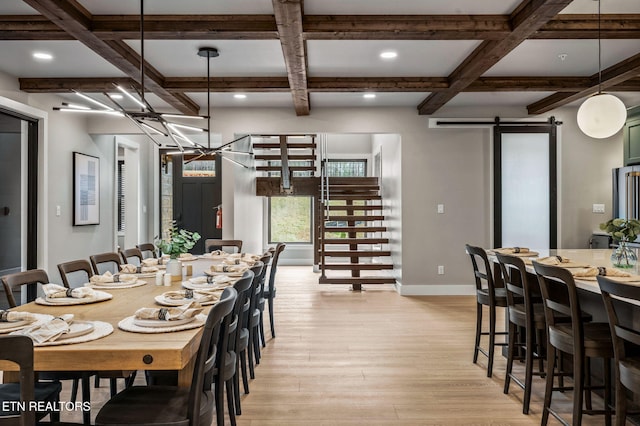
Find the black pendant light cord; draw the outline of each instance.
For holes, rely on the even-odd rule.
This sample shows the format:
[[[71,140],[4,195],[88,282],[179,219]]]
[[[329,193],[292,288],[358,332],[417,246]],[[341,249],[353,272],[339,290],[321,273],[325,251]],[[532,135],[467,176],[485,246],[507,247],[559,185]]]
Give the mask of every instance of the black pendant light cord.
[[[598,89],[598,94],[601,94],[602,90],[601,91],[602,81],[602,75],[601,52],[601,0],[598,0],[598,82],[599,80]]]
[[[210,99],[210,63],[211,57],[207,55],[207,149],[211,149],[210,137],[211,133],[211,122]]]
[[[140,0],[140,27],[141,49],[140,67],[141,71],[141,79],[140,83],[141,87],[141,99],[143,104],[145,104],[145,81],[144,51],[144,0]],[[141,107],[141,111],[144,112],[144,107]]]

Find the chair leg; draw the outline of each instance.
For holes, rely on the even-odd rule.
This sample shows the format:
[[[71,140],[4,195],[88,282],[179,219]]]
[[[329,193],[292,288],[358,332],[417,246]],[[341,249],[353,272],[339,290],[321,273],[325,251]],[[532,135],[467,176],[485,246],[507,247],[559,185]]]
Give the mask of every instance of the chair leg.
[[[615,394],[615,408],[616,422],[616,426],[626,426],[626,392],[625,388],[617,377],[615,387],[616,385]]]
[[[247,352],[245,351],[241,351],[240,354],[239,360],[240,364],[240,368],[242,376],[243,386],[244,392],[245,394],[249,394],[249,387],[247,369]],[[238,404],[239,406],[239,401]]]
[[[79,384],[79,379],[73,379],[72,382],[72,386],[70,398],[70,402],[71,402],[75,403],[77,399],[78,388]]]
[[[254,339],[254,348],[255,364],[258,365],[260,364],[261,354],[260,336],[259,335],[260,333],[258,328],[256,328],[256,333]]]
[[[487,377],[492,377],[492,372],[495,350],[496,321],[496,312],[495,307],[490,306],[490,319],[489,342],[489,346],[488,351],[489,355],[487,371]]]
[[[604,382],[605,390],[604,388],[605,420],[605,426],[611,426],[612,422],[612,413],[611,406],[612,402],[611,365],[611,360],[606,358],[603,359],[604,367]]]
[[[554,378],[555,374],[556,357],[556,353],[555,349],[552,345],[547,342],[547,358],[548,362],[546,378],[546,382],[544,399],[542,417],[541,422],[541,426],[546,426],[548,422],[549,412],[551,404]]]
[[[574,364],[573,369],[574,380],[573,387],[573,409],[572,422],[573,426],[580,426],[583,412],[584,385],[585,369],[587,363],[584,362],[585,359],[583,355],[579,353],[575,353],[573,359]]]
[[[84,373],[81,380],[82,388],[82,399],[83,403],[87,403],[90,408],[91,401],[90,396],[90,377],[88,373]],[[91,414],[90,410],[83,410],[83,424],[87,425],[91,425]]]
[[[224,383],[221,383],[217,380],[214,387],[214,395],[216,411],[216,420],[217,426],[224,426]]]
[[[254,359],[255,357],[255,340],[257,336],[255,334],[256,330],[254,329],[249,339],[247,350],[247,354],[249,370],[249,375],[251,379],[255,379]]]
[[[585,367],[584,386],[586,390],[584,398],[585,402],[585,406],[587,410],[592,410],[591,386],[591,359],[586,357],[585,362]]]
[[[526,336],[525,338],[526,342],[525,359],[525,383],[523,401],[523,414],[528,414],[529,410],[532,388],[533,367],[534,347],[534,333],[536,332],[529,327],[525,331]]]
[[[272,339],[276,337],[275,331],[274,318],[274,313],[273,309],[274,305],[274,300],[271,296],[268,300],[269,308],[269,315],[271,332]]]
[[[110,396],[113,397],[118,393],[117,390],[117,379],[115,378],[111,378],[109,379],[110,383]]]
[[[477,363],[481,335],[482,325],[482,305],[479,303],[477,303],[477,308],[476,329],[475,344],[474,348],[473,363]]]
[[[227,400],[227,408],[231,426],[236,426],[235,412],[234,399],[233,395],[234,393],[232,380],[225,381]]]
[[[235,408],[235,415],[241,415],[240,394],[240,372],[238,368],[232,379],[232,386],[233,394],[232,401]],[[239,360],[239,355],[238,358]]]
[[[507,360],[504,386],[503,393],[508,395],[510,385],[512,369],[514,355],[515,349],[516,331],[516,327],[514,323],[509,322],[509,334],[508,339]]]
[[[100,386],[100,379],[99,375],[96,375],[94,379],[94,386],[95,388],[99,388]]]
[[[264,328],[263,312],[261,309],[260,314],[259,326],[260,328],[260,335],[262,346],[262,347],[266,347],[265,333]]]

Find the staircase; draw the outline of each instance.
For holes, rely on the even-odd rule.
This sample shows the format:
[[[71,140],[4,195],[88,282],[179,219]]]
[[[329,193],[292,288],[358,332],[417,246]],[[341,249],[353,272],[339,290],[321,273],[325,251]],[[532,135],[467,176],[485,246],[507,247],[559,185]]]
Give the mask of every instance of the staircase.
[[[253,143],[254,159],[262,164],[256,166],[256,172],[266,172],[269,177],[281,176],[282,187],[286,190],[291,188],[291,178],[298,177],[313,176],[316,170],[315,162],[316,160],[316,150],[315,135],[260,135],[261,142]]]
[[[317,257],[316,261],[321,271],[320,284],[351,284],[354,290],[360,290],[362,284],[378,284],[395,283],[395,279],[387,271],[394,269],[390,261],[381,261],[391,255],[390,251],[381,247],[388,245],[389,240],[386,236],[387,228],[380,223],[385,219],[379,185],[377,178],[348,177],[330,177],[324,185],[328,192],[321,190],[317,201],[316,222],[318,231],[316,237]]]

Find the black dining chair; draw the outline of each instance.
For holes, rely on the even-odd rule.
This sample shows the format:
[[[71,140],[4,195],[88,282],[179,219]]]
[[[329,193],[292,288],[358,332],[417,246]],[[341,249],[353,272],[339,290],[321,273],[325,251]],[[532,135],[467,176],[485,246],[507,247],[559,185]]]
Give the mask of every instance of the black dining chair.
[[[157,249],[155,245],[151,243],[143,243],[135,246],[142,252],[143,258],[156,258],[158,257],[157,253]]]
[[[204,327],[197,354],[190,388],[166,385],[134,386],[124,390],[108,401],[100,410],[96,418],[95,425],[168,425],[198,425],[207,426],[212,424],[215,409],[218,425],[224,425],[224,410],[218,393],[220,388],[219,376],[227,360],[228,329],[233,319],[233,310],[237,297],[236,289],[230,287],[224,290],[219,301],[210,310]]]
[[[94,255],[92,255],[89,257],[93,270],[96,275],[102,275],[108,271],[115,274],[120,272],[120,267],[122,264],[122,257],[119,253],[113,252],[108,252]]]
[[[275,331],[274,306],[274,300],[276,296],[276,275],[279,258],[286,246],[284,243],[278,243],[275,248],[271,262],[268,285],[264,287],[263,296],[268,303],[269,309],[269,317],[271,333],[271,337],[275,339]],[[261,326],[262,336],[264,336],[264,324],[262,316],[260,320]],[[263,346],[265,346],[265,340],[263,340]]]
[[[253,291],[250,312],[249,324],[250,336],[250,341],[248,354],[250,378],[255,378],[255,365],[259,364],[261,355],[260,342],[265,339],[262,333],[260,319],[265,306],[264,291],[265,281],[267,272],[267,268],[272,256],[271,252],[266,252],[260,259],[263,265],[256,288]]]
[[[121,257],[124,264],[132,264],[136,266],[142,266],[142,261],[144,257],[142,251],[137,247],[135,248],[125,249],[120,252]]]
[[[219,250],[232,253],[241,253],[243,244],[242,240],[235,240],[213,239],[205,239],[205,253],[209,253],[216,250]]]

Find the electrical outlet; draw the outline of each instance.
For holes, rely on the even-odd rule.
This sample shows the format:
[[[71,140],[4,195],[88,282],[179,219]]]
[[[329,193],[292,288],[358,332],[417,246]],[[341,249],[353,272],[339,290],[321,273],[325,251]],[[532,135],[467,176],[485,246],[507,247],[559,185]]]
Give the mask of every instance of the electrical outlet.
[[[592,207],[592,211],[593,213],[604,214],[605,212],[605,205],[603,204],[593,204]]]
[[[438,204],[437,207],[437,213],[440,214],[444,214],[444,204]]]
[[[444,275],[445,273],[444,269],[444,265],[438,265],[438,274],[440,275]]]
[[[59,216],[57,217],[61,216],[61,206],[57,205],[56,208],[56,216]]]

